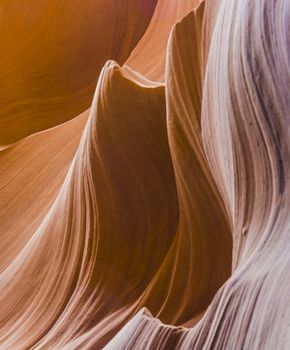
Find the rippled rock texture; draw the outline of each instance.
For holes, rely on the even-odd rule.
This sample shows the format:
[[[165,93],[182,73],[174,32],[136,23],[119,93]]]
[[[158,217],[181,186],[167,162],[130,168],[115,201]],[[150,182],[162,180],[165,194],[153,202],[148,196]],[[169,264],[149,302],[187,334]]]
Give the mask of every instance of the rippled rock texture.
[[[290,349],[290,125],[290,2],[286,0],[116,0],[56,1],[52,0],[28,1],[13,0],[0,3],[1,71],[0,114],[0,350],[46,349],[67,350],[232,349]]]

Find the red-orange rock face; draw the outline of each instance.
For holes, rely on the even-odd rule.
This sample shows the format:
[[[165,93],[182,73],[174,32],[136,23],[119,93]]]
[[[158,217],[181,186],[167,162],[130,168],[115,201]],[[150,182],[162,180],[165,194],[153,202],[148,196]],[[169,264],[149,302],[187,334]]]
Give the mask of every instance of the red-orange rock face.
[[[150,0],[25,1],[16,0],[0,3],[1,73],[0,106],[0,350],[45,349],[67,350],[230,349],[288,349],[290,345],[290,304],[289,295],[290,248],[288,220],[290,206],[289,159],[290,13],[289,0],[224,0]]]

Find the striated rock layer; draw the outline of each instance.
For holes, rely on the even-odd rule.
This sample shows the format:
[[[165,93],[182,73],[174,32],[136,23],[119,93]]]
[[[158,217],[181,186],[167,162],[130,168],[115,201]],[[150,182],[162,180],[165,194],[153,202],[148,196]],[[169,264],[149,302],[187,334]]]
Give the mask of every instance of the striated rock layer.
[[[289,115],[289,94],[286,88],[290,84],[289,63],[289,7],[286,1],[263,1],[254,4],[249,1],[225,1],[220,7],[213,32],[209,52],[203,59],[208,58],[203,91],[202,116],[203,143],[210,166],[226,206],[233,236],[233,268],[232,275],[218,292],[202,318],[193,328],[182,329],[164,325],[142,309],[108,345],[107,349],[165,349],[169,348],[184,349],[287,349],[290,344],[289,320],[290,316],[289,301],[289,267],[288,200],[289,138],[287,122]],[[209,5],[207,12],[212,11]]]
[[[33,134],[0,152],[0,234],[0,350],[23,349],[139,349],[286,349],[290,348],[289,251],[289,166],[290,153],[288,120],[290,107],[290,6],[288,0],[244,0],[168,1],[158,0],[153,17],[154,1],[120,1],[113,11],[111,2],[99,2],[117,22],[111,34],[103,39],[110,49],[104,56],[97,54],[98,60],[117,59],[107,61],[100,74],[91,108],[70,121],[63,123],[88,107],[77,100],[64,100],[57,83],[54,93],[60,98],[62,107],[50,104],[48,96],[43,99],[50,107],[37,118],[30,107],[22,108],[23,120],[17,110],[8,113],[10,90],[0,89],[7,111],[0,118],[2,147]],[[79,79],[91,85],[98,75],[88,74],[89,66],[96,58],[92,55],[89,62],[79,69]],[[88,11],[92,17],[97,9],[92,2],[73,3],[69,10]],[[9,65],[4,73],[13,85],[16,76]],[[58,78],[72,87],[64,72]],[[77,94],[90,97],[78,84]],[[14,66],[32,79],[33,73]],[[151,17],[152,21],[141,40],[137,44]],[[100,24],[108,18],[99,11]],[[140,21],[136,15],[140,8],[144,11]],[[124,11],[128,8],[126,16],[117,12],[118,7]],[[81,42],[77,34],[71,45]],[[65,106],[75,111],[69,116]],[[60,2],[59,13],[67,2]],[[49,69],[43,81],[50,79]],[[91,35],[85,29],[81,35]],[[78,29],[78,21],[71,28]]]

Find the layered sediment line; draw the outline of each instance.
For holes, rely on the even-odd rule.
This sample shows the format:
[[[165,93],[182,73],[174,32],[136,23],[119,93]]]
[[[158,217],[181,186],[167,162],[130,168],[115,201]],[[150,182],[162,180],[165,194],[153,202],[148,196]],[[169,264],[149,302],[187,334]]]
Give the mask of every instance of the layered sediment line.
[[[11,263],[41,223],[50,207],[56,198],[79,144],[82,133],[88,117],[89,112],[85,112],[73,120],[52,129],[31,136],[0,153],[0,225],[1,229],[0,252],[1,257],[0,266],[1,272]]]
[[[91,109],[73,120],[29,137],[0,153],[0,196],[4,199],[0,206],[1,241],[0,246],[0,349],[84,349],[128,350],[165,349],[286,349],[290,346],[289,327],[290,310],[289,289],[289,158],[290,152],[288,120],[289,116],[290,56],[290,7],[287,0],[262,0],[255,3],[249,0],[208,0],[197,5],[196,1],[166,2],[160,0],[147,31],[123,67],[113,61],[106,62],[99,77]],[[131,8],[122,36],[126,41],[109,41],[114,52],[125,52],[120,64],[138,40],[133,28],[145,28],[146,19],[139,25],[130,13],[138,12],[131,2],[126,3]],[[7,139],[14,134],[6,129]],[[153,13],[153,3],[146,13]]]
[[[161,267],[144,295],[144,305],[164,322],[177,325],[195,323],[209,304],[217,290],[230,274],[231,268],[231,235],[228,220],[220,197],[209,169],[202,145],[200,124],[201,110],[201,35],[204,3],[197,10],[189,15],[173,29],[170,37],[167,56],[166,80],[167,126],[170,150],[174,168],[179,204],[179,219],[174,241]],[[183,51],[187,52],[186,60],[183,55]]]
[[[284,49],[288,46],[286,34],[289,30],[289,8],[284,1],[275,2],[265,1],[253,4],[249,1],[225,2],[221,5],[216,21],[209,53],[203,92],[202,115],[202,125],[203,141],[207,157],[225,203],[233,232],[233,274],[219,291],[203,317],[194,328],[180,329],[162,324],[147,313],[141,312],[108,345],[108,349],[117,349],[116,344],[121,344],[121,349],[146,349],[150,348],[165,349],[168,340],[172,348],[181,349],[224,349],[233,348],[270,349],[274,348],[285,349],[289,346],[289,331],[288,327],[289,313],[289,303],[287,281],[289,267],[288,244],[288,185],[289,153],[287,120],[289,108],[288,92],[286,88],[289,84],[289,56]],[[130,339],[123,343],[126,333],[130,331]]]
[[[3,272],[0,295],[1,305],[1,345],[3,349],[22,347],[61,347],[69,340],[87,332],[104,332],[103,338],[99,336],[96,347],[121,325],[128,316],[126,309],[114,326],[107,327],[107,334],[102,326],[111,314],[134,302],[144,289],[161,263],[173,238],[178,218],[176,191],[167,138],[164,91],[164,86],[150,83],[127,69],[124,74],[116,64],[108,62],[101,74],[91,111],[80,145],[61,190],[45,219],[13,261]],[[155,250],[159,253],[152,258],[150,252]],[[89,339],[80,341],[83,347]],[[47,333],[42,339],[38,338]]]

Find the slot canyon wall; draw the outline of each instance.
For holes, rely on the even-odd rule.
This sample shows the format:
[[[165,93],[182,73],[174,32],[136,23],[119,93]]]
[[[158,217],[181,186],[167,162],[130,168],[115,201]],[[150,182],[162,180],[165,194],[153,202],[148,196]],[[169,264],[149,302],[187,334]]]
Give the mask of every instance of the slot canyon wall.
[[[62,350],[237,349],[290,349],[290,181],[289,177],[290,165],[290,2],[286,0],[122,0],[96,1],[13,0],[0,3],[1,71],[0,114],[0,350],[50,349]]]

